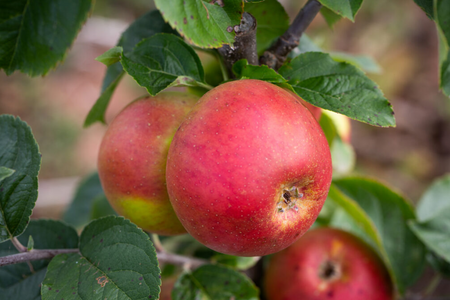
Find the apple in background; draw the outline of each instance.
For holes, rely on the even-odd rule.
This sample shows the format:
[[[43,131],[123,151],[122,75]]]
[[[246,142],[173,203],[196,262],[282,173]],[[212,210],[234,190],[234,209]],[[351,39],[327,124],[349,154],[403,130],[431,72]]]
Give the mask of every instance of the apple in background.
[[[344,142],[349,143],[351,142],[351,125],[350,120],[347,116],[337,113],[330,111],[325,110],[324,113],[331,118],[334,124],[339,135]]]
[[[342,300],[389,300],[394,299],[394,288],[388,272],[384,264],[372,248],[355,236],[342,230],[330,228],[318,228],[308,232],[293,245],[271,257],[266,273],[264,284],[268,300],[327,300],[331,299]]]
[[[197,101],[198,97],[188,94],[175,92],[165,92],[155,97],[141,98],[128,105],[111,123],[101,143],[98,160],[98,171],[105,194],[112,206],[118,214],[127,218],[146,231],[163,235],[171,235],[182,234],[186,232],[174,212],[169,200],[166,187],[165,176],[167,153],[174,134],[185,116]]]
[[[178,276],[171,276],[173,277],[166,278],[162,280],[161,290],[159,300],[171,300],[171,294],[174,286],[178,278],[176,277]]]
[[[317,217],[327,196],[332,176],[331,156],[327,141],[321,128],[310,112],[288,91],[267,82],[247,79],[225,83],[206,93],[188,115],[174,136],[168,155],[166,180],[171,202],[182,224],[191,235],[206,246],[221,253],[243,256],[259,256],[277,252],[287,247],[307,231]]]

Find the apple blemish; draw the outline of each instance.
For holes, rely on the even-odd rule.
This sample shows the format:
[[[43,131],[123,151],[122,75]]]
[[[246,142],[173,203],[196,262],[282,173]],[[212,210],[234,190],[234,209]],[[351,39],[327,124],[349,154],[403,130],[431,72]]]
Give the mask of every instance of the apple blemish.
[[[300,192],[298,187],[297,186],[293,186],[289,189],[283,189],[282,196],[281,194],[280,200],[277,204],[277,208],[278,212],[285,212],[286,210],[293,209],[297,212],[299,210],[296,204],[299,199],[303,198],[304,194]]]

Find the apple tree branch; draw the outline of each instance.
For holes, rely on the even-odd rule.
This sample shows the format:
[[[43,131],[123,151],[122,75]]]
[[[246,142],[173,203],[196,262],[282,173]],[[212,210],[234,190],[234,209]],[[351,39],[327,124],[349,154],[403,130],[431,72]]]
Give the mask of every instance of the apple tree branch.
[[[300,37],[321,9],[322,5],[318,0],[308,0],[285,33],[261,56],[259,61],[261,65],[266,65],[271,68],[277,70],[282,66],[287,56],[293,49],[299,45]]]
[[[231,25],[228,29],[229,33],[233,31],[236,33],[234,45],[225,45],[218,49],[223,58],[228,71],[231,77],[234,77],[232,71],[232,67],[234,63],[241,59],[247,59],[248,63],[254,65],[258,65],[258,60],[256,44],[256,31],[257,23],[255,18],[250,14],[244,11],[240,24],[233,27],[232,29]]]
[[[8,265],[44,259],[49,259],[59,254],[68,253],[78,253],[79,249],[36,249],[25,252],[11,255],[0,257],[0,267]],[[164,252],[157,252],[157,257],[160,263],[168,263],[194,269],[209,262],[205,260],[183,256],[175,254]]]

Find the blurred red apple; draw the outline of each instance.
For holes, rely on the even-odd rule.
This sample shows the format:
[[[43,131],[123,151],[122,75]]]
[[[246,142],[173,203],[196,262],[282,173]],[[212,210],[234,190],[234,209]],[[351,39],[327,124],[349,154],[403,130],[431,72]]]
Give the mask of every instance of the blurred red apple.
[[[330,153],[327,141],[319,125],[310,112],[288,91],[267,82],[256,80],[239,80],[220,85],[204,95],[179,128],[170,147],[167,165],[167,184],[171,202],[181,222],[189,233],[204,245],[219,252],[242,256],[253,256],[266,255],[284,249],[305,233],[315,220],[327,196],[331,180],[332,170]]]
[[[325,112],[332,120],[334,124],[339,135],[344,142],[349,143],[351,142],[351,125],[350,120],[347,116],[337,113],[330,111],[325,111]]]
[[[167,92],[152,98],[144,98],[136,100],[126,107],[114,120],[109,126],[101,145],[98,160],[98,171],[104,191],[109,201],[118,214],[127,218],[146,231],[164,235],[172,235],[181,234],[186,232],[174,212],[169,200],[166,187],[165,176],[167,153],[174,134],[185,116],[198,99],[192,95],[183,93]]]
[[[327,300],[331,299],[342,300],[383,300],[394,299],[394,292],[392,283],[386,267],[376,253],[367,245],[357,237],[341,230],[329,228],[318,228],[310,231],[288,248],[272,256],[266,272],[265,283],[266,295],[268,300]]]

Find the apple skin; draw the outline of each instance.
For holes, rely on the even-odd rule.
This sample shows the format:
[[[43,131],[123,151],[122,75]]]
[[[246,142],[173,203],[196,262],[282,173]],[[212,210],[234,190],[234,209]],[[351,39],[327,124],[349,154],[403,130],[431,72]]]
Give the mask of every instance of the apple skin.
[[[374,251],[356,236],[341,230],[330,228],[318,228],[308,232],[294,244],[286,249],[272,256],[267,269],[264,284],[268,300],[327,300],[331,299],[340,300],[383,300],[394,299],[394,288],[388,272],[382,261]]]
[[[98,172],[105,194],[115,211],[146,231],[163,235],[174,235],[186,233],[185,229],[179,221],[170,203],[166,187],[165,174],[167,154],[172,138],[183,119],[199,98],[185,93],[167,92],[156,96],[138,99],[127,106],[117,116],[109,126],[101,144],[98,159]]]
[[[310,112],[292,95],[284,89],[263,81],[246,79],[225,83],[206,93],[188,115],[175,135],[169,151],[166,178],[171,203],[182,224],[191,235],[206,246],[221,253],[243,256],[259,256],[277,252],[287,247],[307,231],[317,217],[327,196],[332,176],[331,156],[327,141],[321,128]]]
[[[315,118],[319,123],[322,113],[322,109],[319,107],[317,107],[304,100],[299,96],[292,91],[290,90],[286,90],[291,94],[307,108]]]

